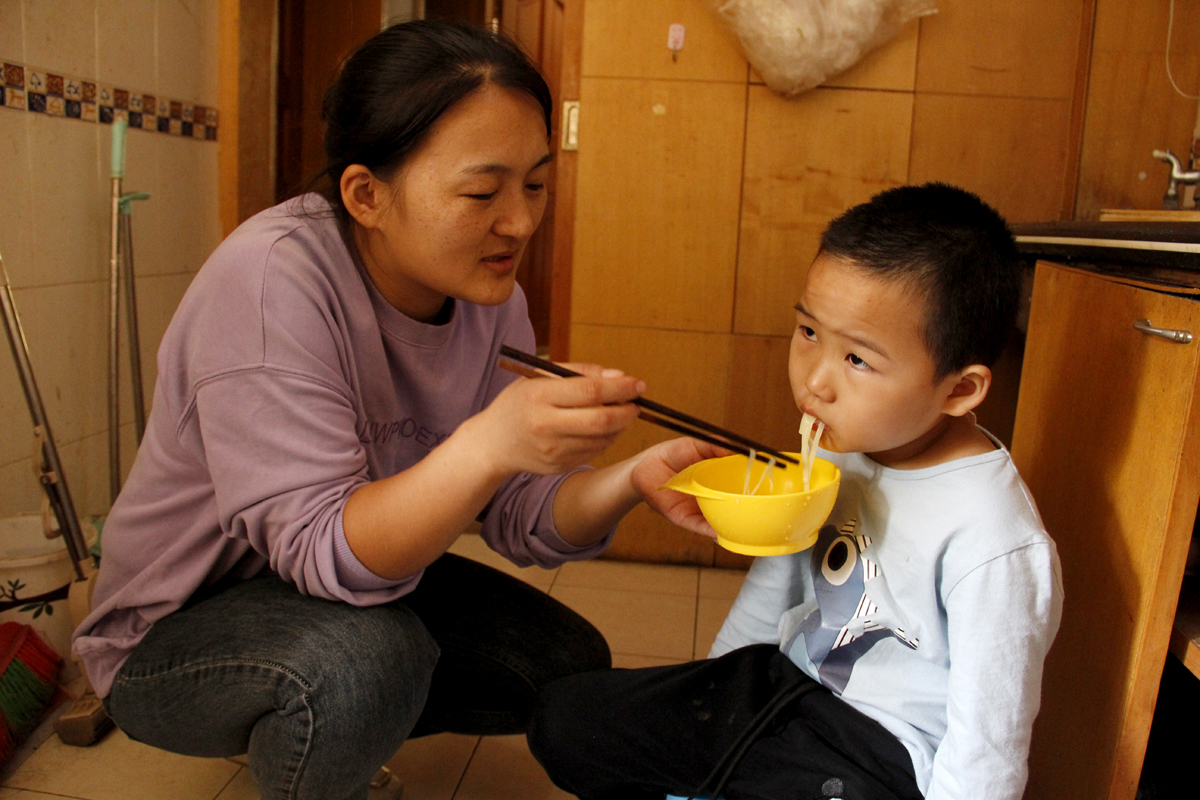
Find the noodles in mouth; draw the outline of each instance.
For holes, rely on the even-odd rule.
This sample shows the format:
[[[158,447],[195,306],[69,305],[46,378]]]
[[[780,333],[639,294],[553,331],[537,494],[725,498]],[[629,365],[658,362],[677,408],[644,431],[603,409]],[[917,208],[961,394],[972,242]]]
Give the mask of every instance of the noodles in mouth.
[[[800,427],[803,474],[803,483],[805,492],[810,491],[810,482],[812,467],[816,457],[816,451],[821,437],[825,428],[825,423],[817,421],[812,414],[804,413]]]

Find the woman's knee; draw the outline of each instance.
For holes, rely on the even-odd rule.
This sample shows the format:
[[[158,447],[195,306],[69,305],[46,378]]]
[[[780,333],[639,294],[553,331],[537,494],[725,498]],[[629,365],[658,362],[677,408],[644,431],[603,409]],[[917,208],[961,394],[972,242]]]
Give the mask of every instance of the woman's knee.
[[[335,631],[318,624],[312,633],[323,638],[320,648],[306,647],[305,665],[296,673],[295,691],[278,697],[275,711],[259,720],[250,739],[251,769],[264,797],[329,798],[334,787],[365,785],[375,770],[396,752],[410,734],[425,705],[439,647],[414,615],[396,614],[394,609],[382,607],[354,610]],[[311,655],[318,650],[324,655],[317,660]]]
[[[307,664],[300,673],[311,687],[315,704],[328,707],[349,720],[358,720],[384,712],[392,716],[415,720],[424,705],[439,653],[438,645],[417,617],[405,609],[388,606],[356,608],[339,624],[314,628],[306,656]]]

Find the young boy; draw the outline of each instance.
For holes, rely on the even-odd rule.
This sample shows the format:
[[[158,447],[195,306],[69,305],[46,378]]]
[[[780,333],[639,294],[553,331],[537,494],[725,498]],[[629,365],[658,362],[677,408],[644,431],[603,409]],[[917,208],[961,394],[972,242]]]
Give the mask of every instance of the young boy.
[[[1042,665],[1060,620],[1062,593],[1056,551],[1005,448],[976,424],[972,411],[989,392],[991,370],[1016,316],[1022,269],[1012,236],[1001,216],[970,193],[941,184],[894,188],[847,212],[828,227],[799,301],[788,370],[797,407],[825,424],[820,454],[843,472],[838,500],[814,547],[798,554],[756,559],[706,661],[636,670],[612,670],[573,676],[546,686],[529,732],[530,747],[556,784],[586,800],[662,800],[664,794],[793,800],[816,798],[1017,800],[1023,793],[1031,728],[1039,706]]]

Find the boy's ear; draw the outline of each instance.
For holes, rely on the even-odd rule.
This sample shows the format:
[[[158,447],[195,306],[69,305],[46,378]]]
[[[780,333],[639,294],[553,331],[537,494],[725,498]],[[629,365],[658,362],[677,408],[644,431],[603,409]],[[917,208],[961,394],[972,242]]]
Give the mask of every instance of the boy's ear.
[[[976,408],[986,397],[992,381],[992,372],[987,366],[976,364],[965,368],[956,375],[948,378],[949,392],[944,401],[942,411],[950,416],[962,416]]]
[[[368,168],[360,164],[352,164],[343,171],[339,187],[343,203],[351,217],[365,228],[373,228],[377,226],[384,204],[383,185]]]

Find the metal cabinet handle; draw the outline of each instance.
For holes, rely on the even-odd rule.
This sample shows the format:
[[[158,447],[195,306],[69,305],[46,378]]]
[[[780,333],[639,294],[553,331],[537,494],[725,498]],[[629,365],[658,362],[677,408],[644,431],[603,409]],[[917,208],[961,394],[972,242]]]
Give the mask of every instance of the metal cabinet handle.
[[[1141,319],[1133,324],[1134,328],[1144,333],[1168,339],[1175,342],[1184,344],[1192,342],[1193,338],[1193,334],[1189,331],[1185,330],[1167,329],[1153,327],[1148,319]]]

